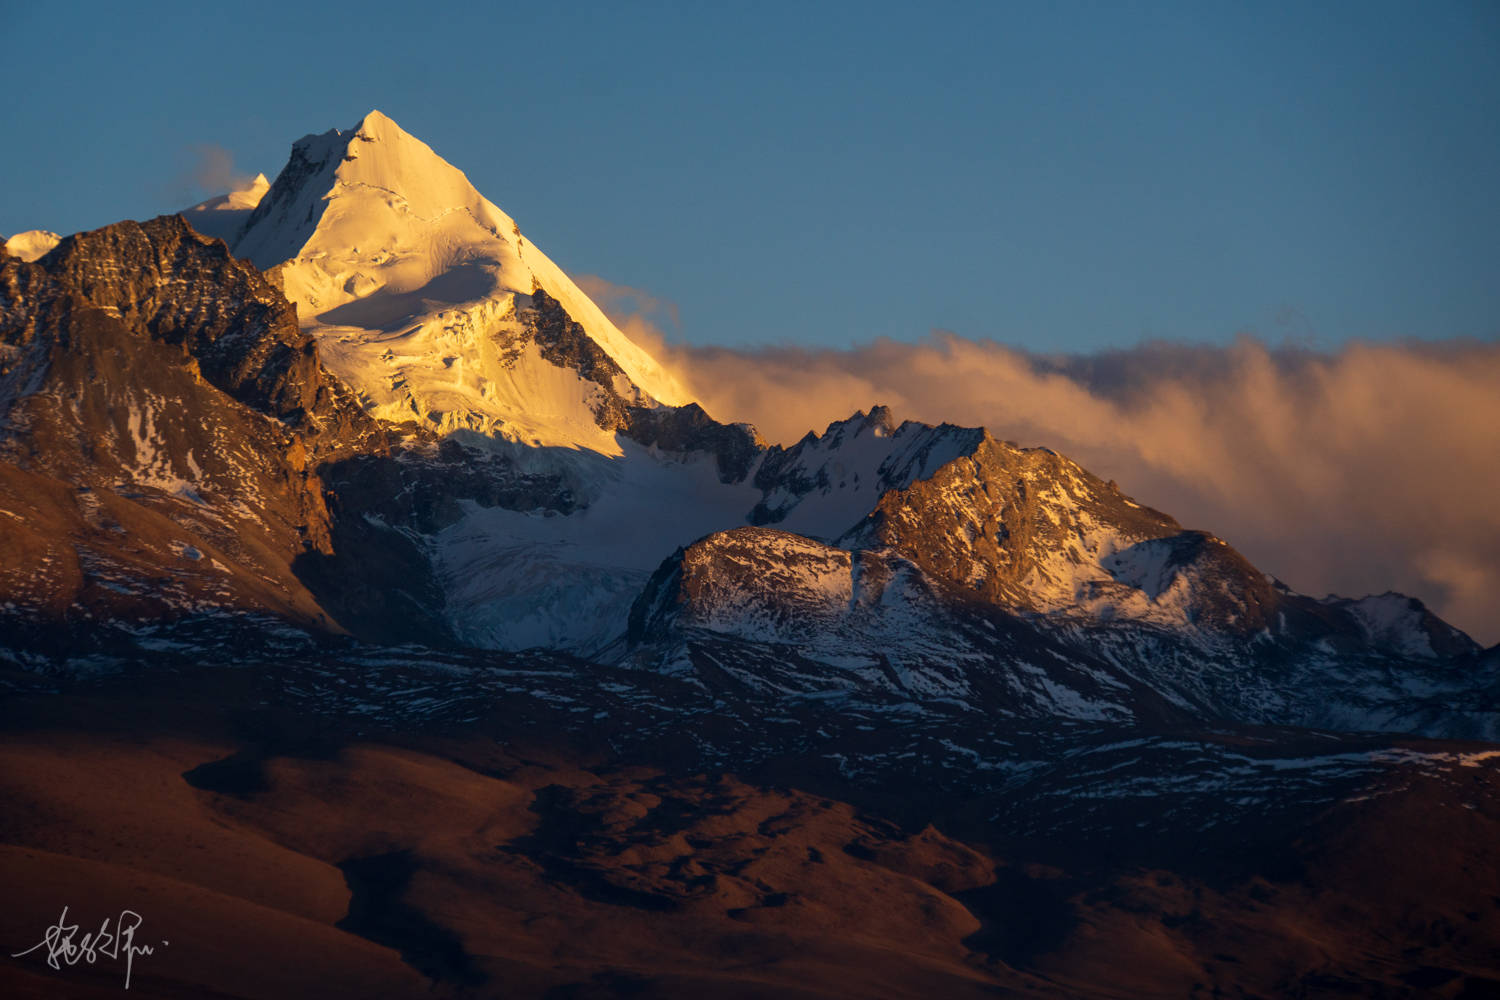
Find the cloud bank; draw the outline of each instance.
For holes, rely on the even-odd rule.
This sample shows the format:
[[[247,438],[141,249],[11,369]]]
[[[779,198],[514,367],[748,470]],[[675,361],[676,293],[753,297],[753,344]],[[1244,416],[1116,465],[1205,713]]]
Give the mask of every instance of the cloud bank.
[[[884,340],[844,350],[775,347],[751,350],[666,344],[641,317],[621,316],[625,331],[659,356],[717,419],[752,422],[771,441],[786,443],[879,402],[891,406],[898,418],[984,426],[1003,439],[1055,448],[1145,503],[1229,540],[1258,566],[1305,593],[1355,596],[1394,589],[1421,598],[1446,619],[1487,645],[1500,641],[1500,344],[1469,341],[1395,344],[1351,343],[1331,355],[1300,348],[1273,348],[1248,336],[1225,348],[1148,343],[1133,349],[1086,355],[1044,356],[939,332],[916,344]]]

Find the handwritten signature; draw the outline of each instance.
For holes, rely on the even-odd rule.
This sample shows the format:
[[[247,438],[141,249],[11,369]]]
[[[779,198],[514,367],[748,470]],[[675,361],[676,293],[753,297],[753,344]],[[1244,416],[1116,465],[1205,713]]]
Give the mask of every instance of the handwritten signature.
[[[59,920],[45,931],[43,939],[31,948],[10,957],[18,958],[44,948],[47,963],[53,970],[60,970],[64,965],[73,966],[84,959],[92,966],[100,956],[117,961],[123,954],[126,963],[125,990],[129,989],[134,958],[139,955],[148,955],[154,952],[153,945],[135,945],[135,937],[143,918],[132,910],[122,910],[111,931],[111,918],[107,917],[102,921],[97,932],[85,933],[75,941],[80,925],[68,923],[68,907],[64,906]],[[169,942],[162,940],[160,945],[167,946]]]

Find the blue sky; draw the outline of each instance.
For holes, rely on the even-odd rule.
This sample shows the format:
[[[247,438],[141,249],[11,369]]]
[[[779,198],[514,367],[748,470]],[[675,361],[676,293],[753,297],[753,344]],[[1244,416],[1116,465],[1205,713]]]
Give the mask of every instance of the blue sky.
[[[1493,3],[1155,4],[744,4],[718,11],[696,4],[508,4],[487,14],[436,4],[37,4],[0,0],[0,54],[11,90],[0,114],[5,183],[0,190],[0,233],[41,227],[67,232],[172,210],[207,194],[191,181],[196,147],[223,147],[241,171],[276,173],[297,136],[351,124],[377,106],[458,166],[566,269],[642,289],[681,306],[675,337],[697,343],[847,345],[886,336],[910,341],[937,327],[1045,352],[1130,346],[1147,337],[1218,344],[1243,331],[1330,349],[1349,337],[1500,337],[1500,7]]]

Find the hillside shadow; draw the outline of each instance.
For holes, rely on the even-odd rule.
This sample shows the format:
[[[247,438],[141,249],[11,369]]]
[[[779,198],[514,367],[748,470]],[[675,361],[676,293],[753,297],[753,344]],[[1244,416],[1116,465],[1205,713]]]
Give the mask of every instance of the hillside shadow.
[[[419,865],[411,852],[403,850],[382,855],[349,859],[339,864],[350,893],[348,914],[334,926],[398,951],[402,960],[432,980],[472,986],[484,983],[487,978],[476,966],[457,934],[429,919],[423,912],[404,901],[404,894]]]
[[[577,477],[564,473],[581,463],[608,471],[618,458],[560,448],[533,448],[507,443],[503,446],[462,433],[432,443],[431,450],[412,460],[393,455],[359,455],[325,464],[319,470],[330,516],[330,551],[307,550],[295,557],[291,570],[342,628],[367,641],[451,645],[457,642],[445,615],[445,592],[424,539],[461,520],[472,506],[565,516],[582,507],[572,484]],[[549,468],[564,472],[534,471]]]
[[[621,487],[642,491],[644,479],[676,482],[671,455],[711,456],[719,483],[735,483],[747,476],[754,456],[751,437],[744,429],[718,424],[696,405],[663,410],[629,407],[626,427],[614,432],[622,453],[613,456],[587,449],[525,444],[461,430],[440,438],[412,424],[406,449],[389,455],[358,455],[323,464],[319,469],[330,517],[330,551],[306,550],[294,559],[292,571],[336,622],[359,638],[382,642],[456,643],[446,612],[445,587],[435,568],[430,539],[478,510],[493,509],[543,517],[569,517]],[[637,515],[653,523],[619,523],[620,536],[662,534],[660,553],[643,571],[646,576],[677,549],[710,532],[741,526],[743,519],[688,527],[674,519],[667,527],[641,496],[630,494]],[[631,463],[646,463],[644,473]]]

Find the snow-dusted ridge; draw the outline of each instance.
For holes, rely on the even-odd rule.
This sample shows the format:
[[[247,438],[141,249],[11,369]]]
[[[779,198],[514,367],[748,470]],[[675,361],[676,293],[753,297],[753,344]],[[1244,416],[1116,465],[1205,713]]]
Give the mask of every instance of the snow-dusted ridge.
[[[589,449],[613,456],[621,453],[612,431],[597,418],[602,396],[613,393],[635,405],[682,405],[689,398],[671,374],[621,332],[551,260],[522,235],[513,219],[480,194],[462,173],[379,111],[372,111],[353,128],[304,137],[294,145],[289,161],[232,242],[235,253],[276,276],[290,299],[298,305],[302,324],[318,338],[326,363],[358,392],[374,415],[393,424],[413,421],[440,434],[465,429],[530,445]],[[528,316],[537,290],[545,291],[620,370],[607,386],[545,356],[528,335]]]

